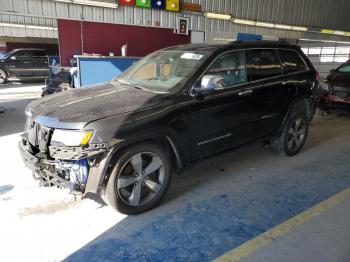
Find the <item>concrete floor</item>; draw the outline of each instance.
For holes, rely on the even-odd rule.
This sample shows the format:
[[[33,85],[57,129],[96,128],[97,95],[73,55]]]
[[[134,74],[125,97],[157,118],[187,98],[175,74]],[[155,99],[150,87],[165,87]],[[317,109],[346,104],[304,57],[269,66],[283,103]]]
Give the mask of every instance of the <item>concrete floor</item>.
[[[294,158],[281,158],[273,153],[261,143],[255,143],[215,157],[202,162],[180,176],[176,176],[166,197],[158,208],[137,216],[126,216],[117,213],[107,206],[89,199],[80,201],[63,191],[51,188],[38,188],[27,169],[22,164],[17,148],[17,142],[24,123],[24,108],[29,101],[25,93],[30,93],[30,99],[40,95],[40,87],[10,85],[0,88],[0,108],[5,107],[6,111],[0,114],[0,167],[0,244],[1,248],[0,261],[106,261],[210,261],[257,237],[272,228],[344,190],[350,188],[350,121],[349,117],[317,116],[311,127],[308,141],[302,153]],[[241,257],[243,261],[350,261],[350,248],[348,244],[350,239],[350,199],[346,199],[287,232],[259,249],[254,249]]]

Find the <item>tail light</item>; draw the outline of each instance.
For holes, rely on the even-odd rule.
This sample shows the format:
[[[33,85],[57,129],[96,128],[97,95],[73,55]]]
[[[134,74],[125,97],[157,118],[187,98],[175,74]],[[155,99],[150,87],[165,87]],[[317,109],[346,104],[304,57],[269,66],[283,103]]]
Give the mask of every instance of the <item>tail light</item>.
[[[316,80],[316,81],[320,81],[321,77],[320,79],[320,75],[317,71],[315,76]]]

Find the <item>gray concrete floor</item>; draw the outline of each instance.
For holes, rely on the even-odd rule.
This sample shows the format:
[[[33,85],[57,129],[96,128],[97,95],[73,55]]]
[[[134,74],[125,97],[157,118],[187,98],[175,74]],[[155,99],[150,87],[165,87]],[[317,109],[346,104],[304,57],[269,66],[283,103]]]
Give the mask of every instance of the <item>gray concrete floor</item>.
[[[175,177],[166,198],[158,208],[139,216],[129,217],[117,213],[108,206],[104,206],[89,199],[78,201],[63,191],[50,188],[39,188],[32,179],[30,173],[23,165],[17,149],[17,143],[24,124],[24,109],[30,100],[40,96],[40,85],[14,85],[0,86],[0,106],[6,109],[4,113],[0,113],[0,211],[0,246],[3,247],[0,256],[0,261],[59,261],[83,250],[87,256],[72,257],[71,261],[98,261],[93,254],[84,251],[89,248],[104,256],[104,261],[120,261],[115,257],[106,255],[114,249],[123,247],[124,253],[137,248],[145,261],[148,257],[144,254],[158,254],[145,244],[158,240],[156,235],[148,234],[149,227],[157,221],[166,229],[176,225],[176,230],[164,231],[164,235],[171,236],[173,246],[178,244],[182,257],[178,257],[178,253],[169,253],[169,261],[187,261],[186,257],[202,248],[206,249],[207,258],[215,258],[229,250],[218,251],[215,246],[204,247],[205,240],[211,239],[220,246],[222,233],[215,235],[220,226],[236,215],[222,213],[225,207],[214,207],[214,214],[224,215],[214,225],[208,224],[210,231],[207,235],[196,238],[192,234],[198,234],[200,224],[209,214],[201,209],[201,202],[208,206],[219,196],[232,195],[248,199],[253,206],[260,196],[255,193],[260,185],[286,175],[292,175],[299,170],[306,170],[314,177],[313,168],[319,172],[330,172],[333,167],[326,163],[330,159],[335,160],[350,150],[350,121],[349,117],[317,116],[310,129],[310,134],[304,150],[301,154],[293,158],[280,158],[259,142],[217,156],[202,162],[187,171],[181,176]],[[341,261],[346,262],[350,261],[349,231],[350,225],[350,201],[346,201],[330,209],[248,256],[243,261]],[[140,246],[121,246],[122,241],[116,237],[129,239],[136,232]],[[188,219],[197,223],[187,231],[188,224],[183,224],[189,211],[195,214]],[[112,249],[97,245],[112,238],[114,242]],[[177,235],[191,238],[191,246],[180,246],[186,243],[180,236],[176,243]],[[169,243],[160,241],[156,244],[165,249]],[[324,171],[318,167],[324,163]],[[191,261],[200,261],[198,256]]]
[[[317,216],[277,239],[270,244],[258,250],[241,260],[243,262],[303,262],[346,262],[350,261],[350,199],[345,201],[334,206]]]

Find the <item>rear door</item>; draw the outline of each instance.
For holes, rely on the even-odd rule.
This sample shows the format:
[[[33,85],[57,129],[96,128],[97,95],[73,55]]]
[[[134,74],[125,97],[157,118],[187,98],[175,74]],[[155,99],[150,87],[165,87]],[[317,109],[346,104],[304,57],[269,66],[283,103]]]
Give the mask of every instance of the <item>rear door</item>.
[[[256,138],[265,136],[271,134],[280,124],[284,115],[284,106],[289,104],[286,100],[286,93],[287,87],[285,84],[286,80],[280,60],[276,49],[253,49],[247,51],[247,64],[249,77],[254,91],[253,98],[253,107],[254,129],[253,136]]]
[[[219,56],[206,71],[204,74],[221,76],[224,80],[224,88],[207,95],[201,100],[193,98],[190,108],[190,127],[193,159],[198,159],[226,149],[245,142],[250,139],[252,116],[252,103],[251,90],[247,89],[247,74],[244,51],[230,51]]]
[[[33,50],[32,53],[32,62],[33,76],[44,77],[48,76],[49,75],[49,71],[47,55],[45,50]]]

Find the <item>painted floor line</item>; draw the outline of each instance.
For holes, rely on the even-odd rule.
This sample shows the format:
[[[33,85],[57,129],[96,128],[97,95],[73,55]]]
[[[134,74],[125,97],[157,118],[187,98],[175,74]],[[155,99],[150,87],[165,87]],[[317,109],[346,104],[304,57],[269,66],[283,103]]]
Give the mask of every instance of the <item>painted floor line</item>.
[[[300,225],[317,216],[332,207],[350,198],[350,188],[343,191],[324,201],[309,209],[282,223],[249,241],[226,253],[220,257],[214,260],[214,262],[237,262],[243,258],[247,256],[270,243]]]

